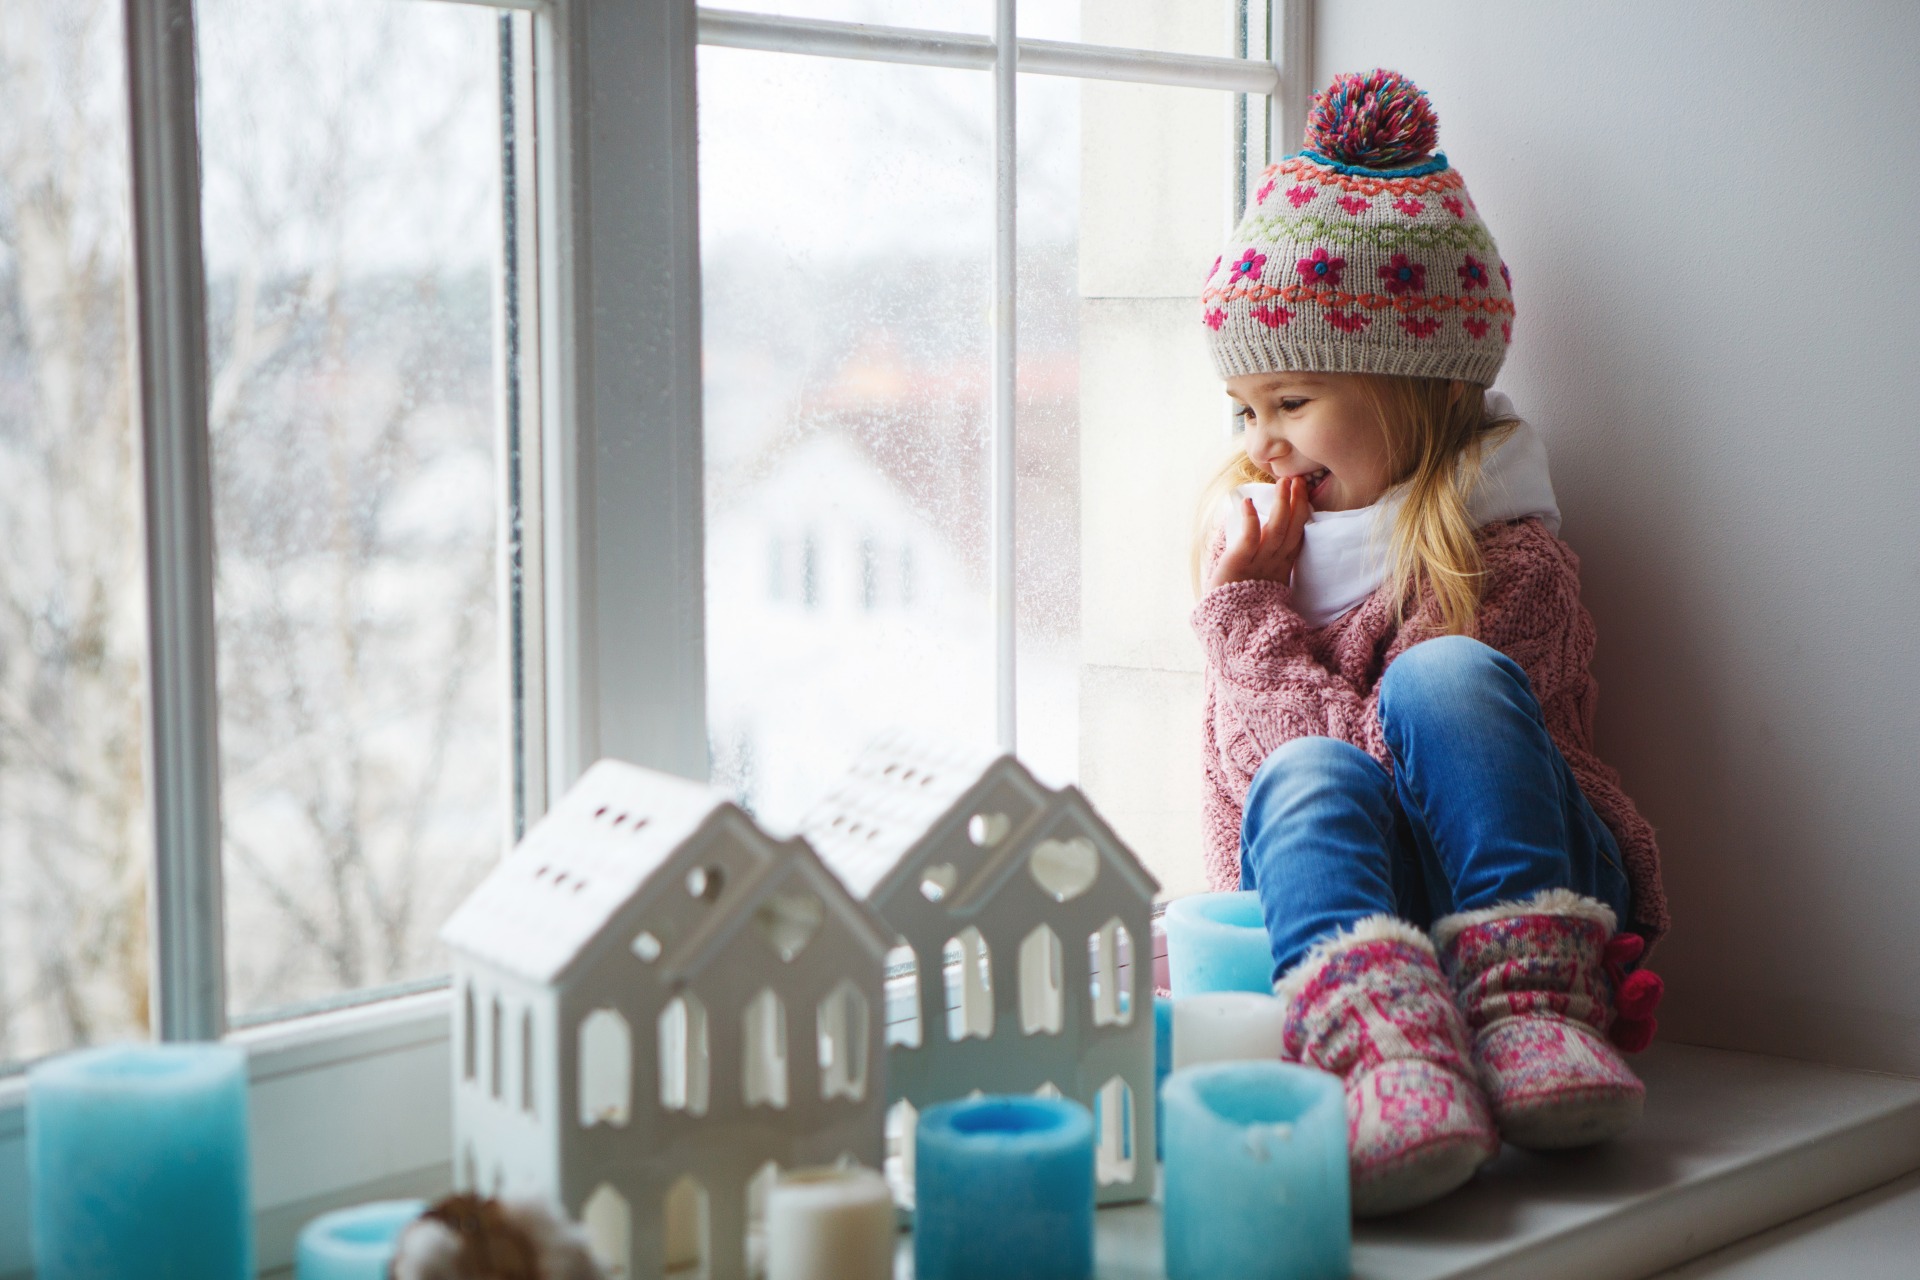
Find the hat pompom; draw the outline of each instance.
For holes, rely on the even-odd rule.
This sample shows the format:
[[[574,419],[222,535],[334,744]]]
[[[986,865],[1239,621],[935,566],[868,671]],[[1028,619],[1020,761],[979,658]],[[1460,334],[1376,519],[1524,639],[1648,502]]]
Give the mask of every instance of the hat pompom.
[[[1335,77],[1326,89],[1316,95],[1309,112],[1306,133],[1306,148],[1326,158],[1343,164],[1372,169],[1398,169],[1428,159],[1439,137],[1437,118],[1425,92],[1401,74],[1383,68],[1364,73],[1344,73]]]

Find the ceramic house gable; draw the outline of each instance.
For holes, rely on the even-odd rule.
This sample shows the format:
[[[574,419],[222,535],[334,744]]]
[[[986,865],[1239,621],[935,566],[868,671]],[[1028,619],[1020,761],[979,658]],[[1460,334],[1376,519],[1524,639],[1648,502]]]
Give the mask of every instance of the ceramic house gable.
[[[456,1176],[464,1187],[553,1194],[628,1276],[654,1277],[698,1254],[711,1280],[745,1276],[749,1189],[766,1170],[847,1155],[878,1165],[885,1096],[881,1039],[882,962],[891,936],[802,840],[775,841],[734,804],[705,787],[612,761],[590,770],[452,916],[443,934],[454,955],[457,1031],[455,1071]],[[512,1067],[493,1065],[509,1032]]]
[[[1074,900],[1104,882],[1117,878],[1131,897],[1150,903],[1160,885],[1076,786],[1068,785],[1051,794],[1045,808],[1013,832],[956,892],[949,908],[956,918],[976,914],[1004,890],[1015,877],[1025,874],[1041,892],[1059,904]]]
[[[1153,1043],[1144,965],[1134,962],[1147,945],[1154,880],[1076,788],[1049,789],[1009,754],[933,746],[899,733],[877,742],[802,827],[834,868],[900,938],[894,968],[906,1017],[888,1034],[889,1101],[916,1109],[978,1089],[990,1092],[1057,1091],[1102,1114],[1099,1200],[1105,1203],[1142,1199],[1151,1192],[1151,1162],[1131,1156],[1136,1138],[1151,1143]],[[912,1140],[903,1120],[897,1127],[903,1152]],[[869,829],[875,854],[856,842]]]
[[[445,945],[535,983],[554,983],[604,932],[607,925],[727,802],[708,787],[606,759],[593,765],[453,913],[439,934]]]
[[[937,903],[979,870],[1008,830],[1045,809],[1049,794],[1016,759],[987,748],[940,745],[898,731],[877,740],[801,823],[801,831],[853,894],[885,915],[892,904],[912,893]]]

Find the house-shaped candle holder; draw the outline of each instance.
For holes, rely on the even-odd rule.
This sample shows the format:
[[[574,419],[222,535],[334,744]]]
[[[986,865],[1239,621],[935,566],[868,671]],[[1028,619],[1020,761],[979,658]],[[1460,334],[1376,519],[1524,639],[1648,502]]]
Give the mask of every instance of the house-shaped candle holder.
[[[453,959],[455,1180],[463,1190],[547,1195],[585,1225],[610,1276],[651,1279],[690,1265],[712,1280],[748,1275],[755,1210],[779,1169],[851,1160],[879,1169],[883,1158],[882,963],[893,937],[799,839],[775,841],[720,792],[612,760],[595,764],[467,899],[442,930]]]
[[[1157,883],[1076,787],[1046,787],[1011,755],[890,735],[873,745],[801,824],[802,834],[853,893],[871,907],[889,929],[887,1047],[889,1173],[904,1204],[911,1193],[914,1119],[927,1105],[977,1092],[1063,1094],[1095,1112],[1099,1203],[1145,1200],[1153,1187],[1154,1031],[1149,974],[1150,910]]]

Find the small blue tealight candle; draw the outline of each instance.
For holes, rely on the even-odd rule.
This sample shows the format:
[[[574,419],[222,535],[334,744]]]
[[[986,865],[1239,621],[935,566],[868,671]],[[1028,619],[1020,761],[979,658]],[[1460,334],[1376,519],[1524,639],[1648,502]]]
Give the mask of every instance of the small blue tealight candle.
[[[1175,1070],[1165,1084],[1164,1241],[1167,1280],[1344,1280],[1351,1271],[1351,1232],[1346,1108],[1339,1078],[1306,1066],[1265,1061],[1212,1063]]]
[[[295,1262],[296,1280],[386,1280],[399,1234],[427,1208],[423,1200],[400,1200],[369,1203],[324,1214],[310,1221],[299,1233]]]
[[[1250,891],[1190,895],[1170,901],[1165,916],[1168,941],[1171,994],[1176,999],[1209,992],[1236,991],[1271,993],[1273,962],[1271,947],[1257,893]]]
[[[116,1045],[55,1057],[30,1069],[27,1117],[32,1249],[36,1280],[251,1280],[255,1272],[250,1214],[246,1059],[243,1050],[217,1044]]]
[[[932,1106],[919,1119],[916,1136],[915,1280],[1086,1280],[1092,1275],[1095,1180],[1093,1119],[1087,1108],[1070,1100],[1014,1095],[966,1099]]]

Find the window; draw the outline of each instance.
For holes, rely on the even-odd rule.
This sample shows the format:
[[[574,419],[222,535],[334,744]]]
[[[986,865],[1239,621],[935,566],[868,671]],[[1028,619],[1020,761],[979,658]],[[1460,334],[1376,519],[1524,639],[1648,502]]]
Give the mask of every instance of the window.
[[[132,265],[127,256],[128,147],[120,5],[9,0],[0,28],[0,531],[0,881],[0,1065],[98,1040],[145,1034],[148,1021],[149,957],[145,940],[151,859],[144,796],[141,670],[147,635],[140,603],[139,463],[131,449],[133,337],[128,328]]]
[[[198,20],[211,443],[229,1014],[240,1019],[305,1001],[434,975],[436,928],[499,854],[504,823],[496,461],[495,278],[502,234],[498,20],[483,9],[397,0],[301,0],[264,7],[241,0],[200,0]]]
[[[1198,717],[1199,672],[1184,630],[1192,498],[1228,443],[1225,412],[1197,396],[1194,281],[1215,252],[1267,144],[1271,65],[1238,60],[1274,21],[1264,5],[1019,0],[1020,38],[1081,42],[1022,53],[1012,136],[1000,132],[988,0],[773,0],[762,16],[708,13],[702,20],[699,171],[703,293],[707,711],[714,775],[770,826],[789,825],[877,732],[898,724],[1012,747],[1049,783],[1078,782],[1149,862],[1193,876],[1180,854],[1197,814],[1160,779],[1192,773],[1179,726]],[[820,19],[977,34],[978,58],[913,52],[911,30],[821,29]],[[1159,63],[1096,45],[1178,53]],[[989,318],[1003,311],[1016,341],[1007,348]],[[1012,184],[996,186],[996,157],[1014,161]]]
[[[1144,173],[1169,194],[1227,190],[1233,161],[1259,152],[1272,64],[1238,58],[1231,0],[1188,6],[1024,0],[1018,26],[1033,47],[998,73],[987,0],[807,0],[809,24],[670,3],[395,0],[151,0],[124,31],[112,0],[20,0],[0,20],[0,503],[9,523],[0,673],[0,1064],[127,1033],[189,1038],[437,980],[434,928],[510,835],[601,754],[728,782],[775,826],[838,768],[885,713],[908,707],[929,727],[1017,743],[1052,781],[1078,777],[1130,837],[1128,760],[1102,762],[1093,746],[1143,714],[1102,698],[1156,664],[1155,637],[1126,631],[1102,551],[1172,516],[1133,492],[1172,473],[1146,442],[1185,372],[1154,365],[1155,336],[1187,313],[1194,258],[1227,221],[1224,194],[1123,226],[1113,188]],[[460,1065],[491,1084],[517,1053],[484,992],[309,1019],[323,1039],[455,1008]],[[1019,224],[999,219],[994,157],[1018,161]],[[1010,287],[1018,350],[996,349],[986,316]],[[295,1201],[337,1195],[291,1166],[265,1178]],[[686,1106],[704,1103],[704,1042],[689,1022]],[[792,217],[753,240],[754,210],[776,196]],[[1018,155],[995,123],[1007,87],[1018,104]],[[961,975],[978,996],[991,981],[983,946]],[[270,1109],[257,1116],[266,1158],[281,1124]],[[825,658],[824,675],[782,665],[792,653]],[[754,639],[769,617],[791,649]],[[907,27],[962,33],[929,46]],[[586,120],[581,103],[630,104]]]
[[[0,1065],[80,1043],[147,1032],[150,991],[183,1035],[445,972],[432,938],[443,916],[497,855],[512,803],[501,637],[502,442],[515,443],[496,338],[504,252],[502,18],[483,9],[406,0],[304,0],[264,8],[237,0],[201,0],[192,10],[197,91],[154,74],[133,117],[159,130],[197,126],[199,169],[161,169],[151,141],[129,155],[128,33],[110,0],[23,0],[0,32],[0,505],[10,523],[0,644]],[[200,289],[133,289],[128,242],[196,273]],[[157,853],[166,875],[156,971],[149,975],[149,867]],[[129,175],[143,156],[149,168],[147,222],[129,227]],[[143,721],[152,719],[157,776],[143,778]],[[168,627],[148,636],[142,588]],[[144,707],[143,666],[168,700]]]

